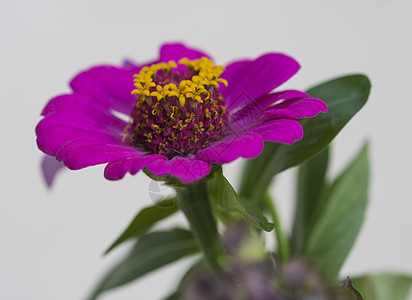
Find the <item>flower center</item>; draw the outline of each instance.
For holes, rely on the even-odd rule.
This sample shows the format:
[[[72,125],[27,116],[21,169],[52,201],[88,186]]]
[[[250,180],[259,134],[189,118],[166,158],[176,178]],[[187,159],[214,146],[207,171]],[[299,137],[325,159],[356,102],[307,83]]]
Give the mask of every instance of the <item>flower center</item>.
[[[196,153],[210,142],[216,140],[226,128],[228,117],[224,101],[218,90],[220,82],[227,85],[227,81],[219,77],[225,68],[221,66],[215,66],[211,60],[204,58],[196,60],[181,59],[178,64],[173,61],[155,64],[142,68],[139,74],[134,75],[134,84],[136,88],[132,93],[137,95],[137,102],[131,114],[132,122],[126,128],[126,138],[130,138],[133,145],[144,148],[153,153],[163,154],[170,159],[176,155],[183,156]]]

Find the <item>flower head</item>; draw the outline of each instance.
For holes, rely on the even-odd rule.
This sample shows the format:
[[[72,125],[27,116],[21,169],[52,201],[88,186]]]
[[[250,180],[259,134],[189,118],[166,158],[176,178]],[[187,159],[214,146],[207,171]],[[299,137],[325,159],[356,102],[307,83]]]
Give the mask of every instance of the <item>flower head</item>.
[[[251,158],[258,156],[263,148],[263,140],[290,144],[302,138],[303,134],[299,119],[314,116],[320,112],[326,112],[327,108],[322,100],[312,98],[304,92],[293,90],[271,92],[297,72],[299,65],[295,60],[283,54],[270,53],[253,60],[241,60],[224,67],[214,64],[208,55],[180,44],[166,44],[161,47],[159,60],[140,65],[127,62],[123,67],[103,66],[94,67],[77,75],[70,83],[73,92],[52,98],[42,112],[43,117],[36,129],[38,146],[45,153],[55,157],[71,169],[78,169],[106,162],[105,177],[111,180],[122,179],[127,172],[134,174],[144,168],[153,175],[160,177],[171,176],[179,179],[184,183],[191,183],[208,175],[212,164],[228,163],[240,157]],[[121,115],[127,116],[129,121],[124,120]]]

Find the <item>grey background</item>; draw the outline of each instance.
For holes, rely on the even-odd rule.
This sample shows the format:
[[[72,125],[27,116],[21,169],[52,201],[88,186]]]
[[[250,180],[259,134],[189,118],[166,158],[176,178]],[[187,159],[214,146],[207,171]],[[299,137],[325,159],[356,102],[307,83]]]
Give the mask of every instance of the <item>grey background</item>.
[[[1,172],[0,187],[0,299],[83,299],[102,273],[128,250],[128,244],[103,259],[102,252],[122,230],[140,208],[151,204],[148,191],[149,179],[142,173],[117,182],[106,181],[103,177],[103,166],[98,166],[75,172],[67,171],[60,174],[52,190],[47,190],[39,172],[41,154],[36,147],[34,131],[41,109],[52,96],[69,91],[67,81],[80,70],[99,63],[120,64],[125,57],[141,62],[156,57],[159,45],[164,41],[182,41],[209,52],[218,63],[224,64],[236,58],[254,57],[269,51],[284,52],[296,58],[302,65],[300,72],[281,88],[304,88],[339,75],[358,72],[367,73],[373,84],[370,101],[335,140],[331,175],[335,175],[356,152],[366,138],[370,140],[373,172],[370,203],[366,221],[355,247],[343,269],[342,275],[384,270],[394,270],[412,273],[411,212],[412,208],[410,192],[411,144],[410,134],[412,45],[410,35],[412,2],[384,0],[366,1],[268,1],[254,2],[236,1],[50,1],[21,1],[1,0],[0,7]],[[186,261],[155,273],[133,284],[106,294],[100,299],[158,299],[168,293],[190,261]],[[293,194],[292,186],[294,170],[283,174],[274,187],[284,221],[290,225]],[[225,173],[235,186],[241,161],[225,166]],[[166,227],[186,222],[178,215],[161,226]]]

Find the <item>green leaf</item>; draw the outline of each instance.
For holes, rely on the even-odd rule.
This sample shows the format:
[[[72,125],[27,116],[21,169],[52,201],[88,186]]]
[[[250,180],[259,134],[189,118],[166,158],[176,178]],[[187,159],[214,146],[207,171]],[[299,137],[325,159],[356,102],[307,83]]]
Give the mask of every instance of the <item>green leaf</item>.
[[[98,295],[105,291],[122,285],[139,278],[146,274],[191,254],[198,252],[198,248],[191,232],[183,229],[174,229],[169,231],[160,231],[148,233],[140,238],[131,252],[125,259],[120,262],[105,276],[92,294],[88,299],[96,299]]]
[[[356,289],[360,292],[365,300],[408,300],[411,293],[412,281],[412,276],[390,273],[382,273],[376,274],[367,275],[360,277],[352,279],[353,284]]]
[[[369,79],[363,75],[351,75],[332,80],[310,89],[308,92],[311,96],[324,100],[328,107],[328,112],[309,119],[305,119],[301,122],[304,132],[304,136],[302,140],[292,145],[268,142],[265,143],[265,147],[261,155],[254,159],[247,161],[241,187],[242,187],[240,194],[249,198],[254,201],[259,201],[271,182],[272,178],[278,173],[286,169],[297,165],[312,157],[321,151],[327,146],[346,124],[362,107],[366,102],[368,98],[371,86]]]
[[[248,200],[239,198],[235,190],[224,176],[221,170],[215,172],[214,176],[208,183],[209,191],[213,208],[217,213],[227,215],[234,212],[258,228],[268,232],[272,231],[274,227],[273,223],[270,223],[256,204],[252,203]]]
[[[153,206],[147,207],[141,210],[125,230],[118,238],[105,252],[105,255],[122,243],[132,238],[137,237],[152,227],[156,223],[161,220],[175,213],[179,209],[176,203],[176,199],[165,199],[160,203]]]
[[[316,208],[320,199],[321,193],[324,187],[324,180],[327,169],[329,156],[329,147],[326,147],[322,152],[300,165],[298,173],[297,188],[296,204],[294,222],[292,233],[292,243],[293,253],[298,254],[301,250],[302,244],[306,237],[308,227],[312,220]]]
[[[314,213],[313,222],[309,227],[307,238],[304,243],[302,250],[303,255],[315,261],[320,268],[328,275],[331,280],[336,279],[340,269],[351,249],[362,225],[368,198],[369,174],[368,143],[366,143],[356,157],[350,164],[324,193],[321,200],[318,204]]]

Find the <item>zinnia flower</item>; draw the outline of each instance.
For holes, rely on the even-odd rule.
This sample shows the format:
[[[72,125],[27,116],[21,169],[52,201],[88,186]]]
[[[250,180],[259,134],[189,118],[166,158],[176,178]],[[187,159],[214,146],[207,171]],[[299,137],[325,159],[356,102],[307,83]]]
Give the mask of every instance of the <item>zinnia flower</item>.
[[[72,92],[52,98],[42,112],[43,117],[36,129],[38,147],[45,153],[52,156],[74,170],[107,162],[103,176],[110,180],[122,179],[127,172],[134,174],[144,168],[151,174],[162,178],[169,176],[180,179],[184,183],[191,183],[204,177],[210,172],[212,163],[218,165],[231,162],[240,157],[251,158],[258,156],[263,148],[263,141],[268,141],[291,144],[303,137],[303,131],[298,119],[312,117],[321,112],[326,112],[327,108],[322,100],[313,98],[303,92],[295,90],[270,92],[286,81],[298,71],[300,65],[289,56],[277,53],[266,54],[254,60],[239,60],[224,67],[215,65],[208,55],[180,44],[166,44],[161,47],[159,59],[142,65],[127,62],[121,67],[107,65],[94,67],[77,75],[70,83]]]

